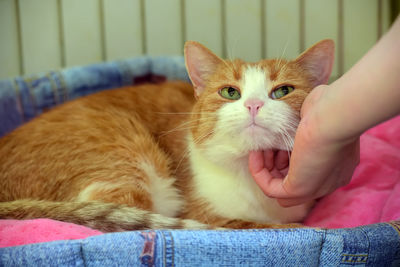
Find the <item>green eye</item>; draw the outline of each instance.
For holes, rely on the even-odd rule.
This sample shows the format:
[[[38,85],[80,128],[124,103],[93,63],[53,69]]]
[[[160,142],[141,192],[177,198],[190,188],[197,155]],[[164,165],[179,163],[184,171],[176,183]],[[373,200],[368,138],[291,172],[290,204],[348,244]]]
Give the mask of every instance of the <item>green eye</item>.
[[[225,87],[221,89],[220,88],[219,94],[223,97],[227,99],[233,100],[237,100],[240,99],[241,96],[239,91],[236,89],[232,87]]]
[[[278,88],[273,91],[272,90],[271,97],[273,99],[277,99],[281,98],[286,95],[294,91],[294,87],[292,86],[286,86],[286,85]]]

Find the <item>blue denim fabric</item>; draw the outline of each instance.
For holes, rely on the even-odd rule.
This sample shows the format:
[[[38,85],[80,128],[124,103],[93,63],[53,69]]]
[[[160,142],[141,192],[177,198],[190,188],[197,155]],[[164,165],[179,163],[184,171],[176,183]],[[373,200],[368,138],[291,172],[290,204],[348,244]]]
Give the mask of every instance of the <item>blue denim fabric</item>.
[[[102,90],[135,84],[136,78],[151,75],[158,75],[166,77],[169,80],[180,80],[189,81],[184,62],[182,57],[139,57],[130,59],[79,67],[70,68],[55,72],[55,71],[0,81],[0,137],[14,129],[21,124],[40,114],[44,111],[63,102],[70,100]]]
[[[389,224],[383,223],[363,227],[333,230],[313,229],[253,230],[207,231],[163,230],[154,231],[155,235],[154,240],[146,239],[146,234],[153,231],[141,232],[137,231],[131,232],[107,234],[80,240],[51,242],[0,249],[0,266],[400,266],[400,245],[399,224],[395,227]],[[143,253],[150,244],[155,248],[149,253]]]

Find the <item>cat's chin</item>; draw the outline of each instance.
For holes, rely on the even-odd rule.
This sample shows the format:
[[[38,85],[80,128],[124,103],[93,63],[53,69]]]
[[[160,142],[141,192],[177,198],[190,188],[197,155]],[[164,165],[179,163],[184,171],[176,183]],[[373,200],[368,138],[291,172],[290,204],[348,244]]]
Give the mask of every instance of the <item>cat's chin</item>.
[[[248,131],[250,135],[258,135],[263,132],[267,132],[269,131],[266,127],[262,127],[264,126],[257,124],[254,123],[250,124],[250,125],[246,127],[245,131]]]
[[[279,136],[268,128],[258,125],[253,124],[245,128],[242,133],[245,140],[246,140],[245,145],[248,152],[252,151],[261,150],[269,150],[267,149],[279,150],[292,151],[292,145],[291,147],[292,142],[288,141],[286,142]],[[290,136],[285,138],[290,139]]]
[[[268,129],[262,126],[255,124],[254,124],[247,126],[243,131],[243,135],[247,142],[246,142],[249,147],[248,146],[249,151],[252,150],[257,150],[272,149],[275,139],[273,133]]]

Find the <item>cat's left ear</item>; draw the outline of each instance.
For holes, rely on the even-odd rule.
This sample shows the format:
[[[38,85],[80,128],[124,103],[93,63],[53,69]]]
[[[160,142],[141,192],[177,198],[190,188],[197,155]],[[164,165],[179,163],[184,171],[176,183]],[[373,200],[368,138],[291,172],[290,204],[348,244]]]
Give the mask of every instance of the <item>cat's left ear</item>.
[[[185,62],[188,73],[194,87],[196,97],[199,97],[204,90],[209,76],[213,74],[217,70],[218,65],[222,63],[222,59],[221,59],[210,51],[209,49],[197,42],[191,41],[185,42],[184,52]]]
[[[314,87],[318,86],[318,85],[327,83],[331,74],[332,69],[334,60],[334,52],[335,48],[333,40],[327,39],[319,42],[315,44],[300,55],[300,56],[294,60],[311,75],[312,82]]]

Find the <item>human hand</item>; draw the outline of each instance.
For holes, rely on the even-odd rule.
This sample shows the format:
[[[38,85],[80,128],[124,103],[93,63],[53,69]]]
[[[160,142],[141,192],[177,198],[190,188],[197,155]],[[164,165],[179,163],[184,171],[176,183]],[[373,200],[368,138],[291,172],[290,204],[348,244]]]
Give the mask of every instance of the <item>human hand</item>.
[[[327,86],[319,86],[310,93],[303,105],[301,113],[301,118],[296,134],[293,150],[290,159],[290,164],[288,169],[289,157],[283,151],[276,153],[265,151],[251,152],[249,156],[249,169],[255,181],[267,196],[278,199],[281,206],[295,206],[323,196],[332,192],[339,187],[349,183],[355,168],[359,162],[359,136],[344,137],[342,132],[338,135],[323,122],[331,118],[323,118],[319,116],[321,110],[324,106],[325,101],[329,101]]]

